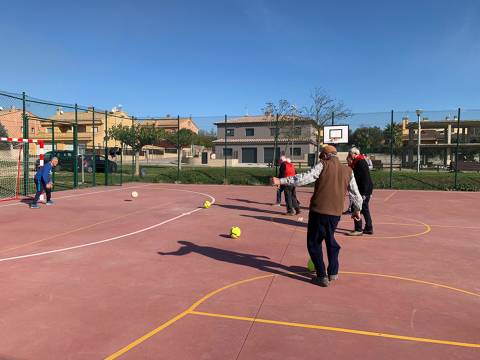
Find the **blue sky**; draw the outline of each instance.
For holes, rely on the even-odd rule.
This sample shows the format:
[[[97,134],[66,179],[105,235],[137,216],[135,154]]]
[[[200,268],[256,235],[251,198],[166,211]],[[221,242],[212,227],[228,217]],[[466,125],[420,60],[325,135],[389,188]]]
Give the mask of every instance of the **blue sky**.
[[[300,106],[307,104],[311,88],[321,87],[334,97],[343,100],[354,112],[387,111],[394,109],[448,109],[457,107],[480,108],[480,2],[475,0],[331,1],[318,0],[168,1],[28,1],[5,4],[0,13],[0,32],[2,39],[0,54],[0,90],[15,92],[25,91],[33,97],[107,108],[121,103],[129,113],[140,116],[169,114],[194,115],[242,114],[259,112],[265,102],[284,98]]]

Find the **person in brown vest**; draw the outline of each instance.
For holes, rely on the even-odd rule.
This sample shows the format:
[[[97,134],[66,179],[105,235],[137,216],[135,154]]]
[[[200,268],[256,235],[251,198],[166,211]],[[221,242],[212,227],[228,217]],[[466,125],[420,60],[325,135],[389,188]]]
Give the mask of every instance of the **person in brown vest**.
[[[353,209],[352,218],[359,219],[363,200],[360,194],[351,168],[341,164],[337,156],[337,152],[334,146],[326,145],[320,155],[320,162],[308,172],[281,179],[273,178],[272,183],[276,186],[289,184],[297,186],[303,186],[315,182],[314,192],[311,199],[307,235],[307,248],[316,270],[316,277],[312,278],[312,283],[326,288],[330,281],[337,280],[339,268],[338,256],[341,247],[337,242],[334,235],[343,211],[345,191],[348,190]],[[325,239],[328,261],[328,267],[326,270],[323,258],[322,243]]]

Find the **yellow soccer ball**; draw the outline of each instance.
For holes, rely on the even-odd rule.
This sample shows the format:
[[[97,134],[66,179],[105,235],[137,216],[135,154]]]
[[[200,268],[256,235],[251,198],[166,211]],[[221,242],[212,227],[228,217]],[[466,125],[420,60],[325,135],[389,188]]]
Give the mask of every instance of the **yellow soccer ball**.
[[[308,271],[310,272],[314,272],[316,271],[315,268],[313,261],[310,259],[309,258],[307,265]]]
[[[204,208],[206,209],[210,208],[212,204],[211,203],[210,201],[205,201],[203,205]]]
[[[230,231],[230,234],[231,238],[236,239],[240,237],[241,233],[241,229],[237,226],[233,226]]]

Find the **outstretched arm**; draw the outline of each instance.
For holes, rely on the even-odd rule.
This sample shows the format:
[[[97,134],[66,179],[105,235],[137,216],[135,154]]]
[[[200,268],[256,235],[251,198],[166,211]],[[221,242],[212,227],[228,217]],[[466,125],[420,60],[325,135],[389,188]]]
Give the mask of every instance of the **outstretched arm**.
[[[323,170],[323,163],[319,162],[318,164],[307,172],[290,177],[280,179],[280,185],[286,185],[303,186],[315,182],[319,177]]]

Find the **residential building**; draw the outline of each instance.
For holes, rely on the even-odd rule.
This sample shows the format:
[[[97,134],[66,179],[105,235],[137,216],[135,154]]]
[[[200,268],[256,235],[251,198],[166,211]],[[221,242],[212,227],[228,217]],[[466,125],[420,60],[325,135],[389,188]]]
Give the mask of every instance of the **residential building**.
[[[79,153],[83,153],[88,149],[92,149],[94,144],[96,148],[101,148],[105,147],[105,131],[115,125],[123,125],[130,126],[133,120],[126,112],[114,108],[112,111],[106,113],[102,112],[97,112],[93,113],[91,108],[77,112],[77,131],[78,149]],[[75,111],[64,112],[62,109],[58,108],[55,114],[49,118],[49,121],[42,121],[38,138],[45,140],[45,146],[46,150],[51,149],[52,139],[55,143],[56,150],[73,150],[73,124],[75,124]],[[110,137],[107,143],[107,147],[119,147],[120,143],[116,140]]]
[[[453,155],[456,149],[458,140],[459,153],[461,154],[461,158],[466,157],[473,157],[478,159],[480,155],[480,120],[461,120],[459,126],[456,117],[450,121],[450,119],[431,121],[423,118],[420,123],[421,133],[421,164],[426,165],[441,165],[448,166],[454,160]],[[402,121],[402,135],[403,145],[408,149],[404,153],[402,163],[412,166],[416,155],[416,149],[418,142],[418,122],[404,118]]]
[[[179,124],[179,129],[187,129],[192,131],[194,133],[198,135],[199,129],[191,117],[187,118],[180,118],[180,119],[169,117],[171,116],[167,116],[162,118],[151,118],[139,120],[139,124],[147,126],[154,126],[163,129],[167,132],[176,132]]]
[[[213,141],[216,157],[217,159],[222,158],[226,155],[229,158],[238,159],[240,163],[264,163],[271,164],[274,160],[274,156],[276,120],[274,116],[267,114],[259,116],[244,116],[229,120],[226,125],[222,122],[214,123],[217,127],[217,140]],[[307,162],[308,158],[308,154],[314,154],[316,149],[316,136],[317,132],[314,121],[310,119],[301,117],[294,117],[287,120],[282,120],[278,122],[277,146],[275,159],[278,159],[281,153],[284,153],[295,161]],[[225,135],[227,140],[227,144],[225,149]]]
[[[0,109],[0,122],[6,129],[9,137],[18,138],[23,138],[23,111],[13,106],[8,109]],[[27,111],[26,114],[29,119],[29,137],[35,139],[40,131],[41,128],[40,123],[35,117],[35,115]]]

